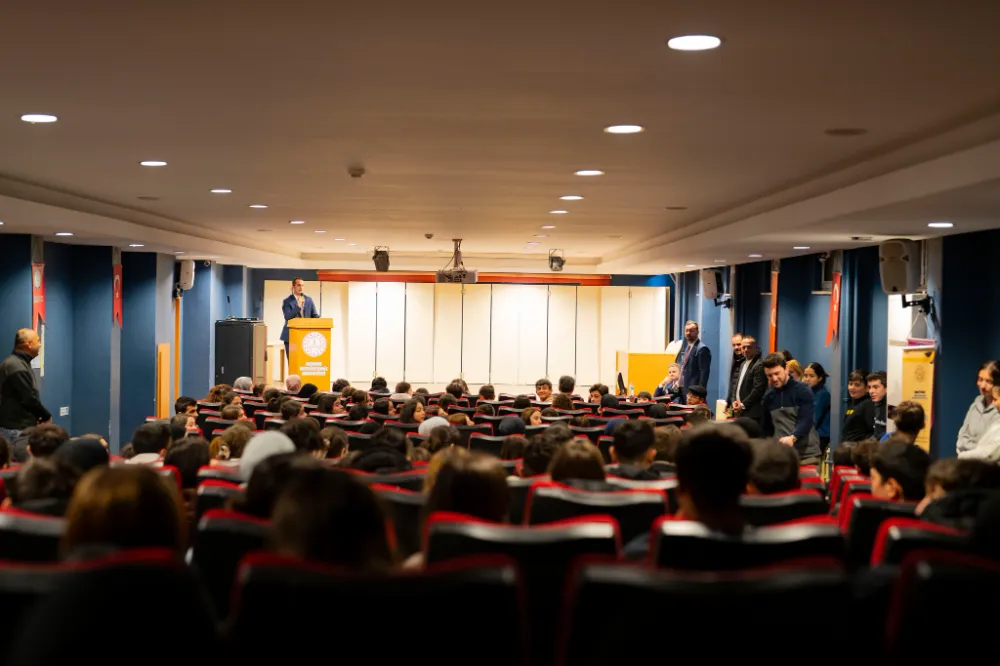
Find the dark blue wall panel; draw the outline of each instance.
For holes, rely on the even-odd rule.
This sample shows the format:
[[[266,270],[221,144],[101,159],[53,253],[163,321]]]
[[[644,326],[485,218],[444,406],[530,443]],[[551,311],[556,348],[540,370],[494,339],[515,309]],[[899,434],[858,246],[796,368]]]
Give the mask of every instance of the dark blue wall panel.
[[[73,386],[72,394],[73,426],[76,434],[95,433],[108,436],[110,430],[112,387],[111,373],[112,363],[111,333],[113,308],[113,284],[112,251],[111,247],[85,246],[73,246],[71,250],[73,259],[72,291],[73,295],[74,349],[72,362]]]
[[[206,395],[214,377],[211,362],[211,347],[214,331],[212,315],[213,274],[211,266],[205,266],[203,262],[195,262],[195,277],[193,289],[183,292],[182,303],[181,394],[199,399]]]
[[[19,328],[31,328],[32,297],[31,278],[31,237],[27,235],[16,235],[0,234],[0,256],[4,257],[0,264],[0,347],[6,355],[12,347],[15,333]]]
[[[46,280],[46,325],[44,347],[45,373],[40,382],[42,401],[53,415],[53,422],[65,428],[70,432],[75,432],[73,422],[75,407],[72,403],[74,351],[76,331],[73,298],[74,271],[73,248],[65,244],[45,243],[43,252]],[[69,407],[69,415],[59,416],[60,407]]]
[[[153,414],[156,390],[156,319],[157,285],[156,280],[157,254],[128,252],[122,254],[123,292],[123,323],[120,348],[121,367],[125,369],[121,376],[120,429],[123,439],[128,440],[135,429],[144,422],[145,417]]]
[[[230,315],[239,318],[245,317],[244,299],[245,295],[245,286],[244,279],[246,270],[243,266],[235,265],[224,265],[222,269],[222,278],[224,293],[224,309],[226,317]]]

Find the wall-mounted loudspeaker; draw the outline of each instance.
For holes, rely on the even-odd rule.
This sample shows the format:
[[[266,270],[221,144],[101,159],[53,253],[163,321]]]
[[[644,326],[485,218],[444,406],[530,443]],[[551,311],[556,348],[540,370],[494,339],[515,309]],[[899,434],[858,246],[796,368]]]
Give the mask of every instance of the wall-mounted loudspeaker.
[[[714,269],[703,269],[700,274],[702,287],[702,297],[713,301],[723,292],[721,272]]]
[[[180,272],[178,286],[181,290],[189,290],[194,286],[195,271],[194,260],[184,260],[179,262],[180,264]]]
[[[879,268],[882,287],[884,292],[888,294],[911,294],[919,291],[921,278],[920,271],[921,262],[920,247],[917,242],[907,239],[892,239],[879,244]]]

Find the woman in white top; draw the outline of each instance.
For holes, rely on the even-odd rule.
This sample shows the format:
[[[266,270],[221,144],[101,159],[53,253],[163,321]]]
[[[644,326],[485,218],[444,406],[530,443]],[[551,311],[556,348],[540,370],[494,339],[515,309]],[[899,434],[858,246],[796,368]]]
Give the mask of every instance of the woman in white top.
[[[1000,386],[1000,362],[992,360],[982,364],[977,377],[977,384],[980,394],[970,407],[958,435],[957,450],[958,454],[976,449],[980,439],[991,426],[1000,421],[1000,414],[992,397],[993,386]]]

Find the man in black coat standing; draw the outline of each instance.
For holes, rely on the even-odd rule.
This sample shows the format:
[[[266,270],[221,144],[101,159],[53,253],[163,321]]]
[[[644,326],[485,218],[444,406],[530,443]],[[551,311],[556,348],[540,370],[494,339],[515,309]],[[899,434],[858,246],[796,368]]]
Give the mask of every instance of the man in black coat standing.
[[[761,350],[756,340],[751,336],[743,336],[741,344],[744,359],[739,368],[730,398],[733,410],[733,415],[737,417],[748,417],[760,422],[763,416],[762,400],[767,388],[767,380],[761,360]]]
[[[38,356],[41,349],[41,342],[37,333],[31,329],[19,329],[16,334],[13,352],[0,363],[0,433],[12,443],[20,436],[22,430],[51,420],[51,414],[42,404],[31,364],[32,360]]]

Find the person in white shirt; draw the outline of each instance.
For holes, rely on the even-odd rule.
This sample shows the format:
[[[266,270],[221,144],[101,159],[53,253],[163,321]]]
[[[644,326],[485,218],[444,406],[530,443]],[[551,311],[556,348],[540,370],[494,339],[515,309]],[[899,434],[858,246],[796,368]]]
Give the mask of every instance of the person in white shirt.
[[[996,423],[1000,420],[1000,412],[994,404],[992,397],[992,391],[995,386],[1000,385],[1000,362],[992,360],[983,364],[978,372],[977,383],[979,394],[970,407],[958,435],[956,449],[959,454],[976,449],[980,438]]]

